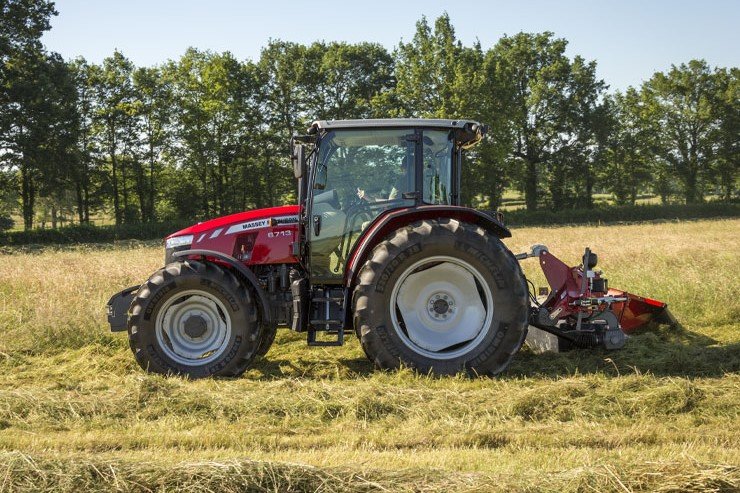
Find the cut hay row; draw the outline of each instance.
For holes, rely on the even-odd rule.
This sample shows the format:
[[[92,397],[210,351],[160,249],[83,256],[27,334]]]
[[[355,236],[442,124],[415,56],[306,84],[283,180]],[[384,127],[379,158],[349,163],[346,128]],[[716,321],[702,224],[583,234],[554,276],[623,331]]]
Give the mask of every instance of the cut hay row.
[[[517,477],[475,473],[451,473],[439,470],[353,471],[347,467],[321,468],[296,463],[270,462],[247,460],[164,462],[125,461],[74,456],[57,457],[28,455],[19,453],[0,453],[0,471],[4,471],[4,480],[0,481],[0,491],[31,492],[156,492],[175,491],[240,493],[249,492],[315,493],[364,492],[440,492],[549,491],[566,493],[572,491],[626,492],[639,491],[664,492],[733,492],[740,488],[740,471],[739,467],[722,464],[706,464],[686,459],[679,462],[649,462],[626,465],[603,464],[577,467],[548,474],[523,473]]]

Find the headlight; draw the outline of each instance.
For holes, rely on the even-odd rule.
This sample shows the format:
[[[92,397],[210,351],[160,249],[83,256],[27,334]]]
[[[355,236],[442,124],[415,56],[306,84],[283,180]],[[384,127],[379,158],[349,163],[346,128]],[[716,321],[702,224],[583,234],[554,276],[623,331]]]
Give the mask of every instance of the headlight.
[[[182,236],[173,237],[167,239],[165,247],[169,249],[178,247],[192,244],[194,236],[192,235],[184,235]]]

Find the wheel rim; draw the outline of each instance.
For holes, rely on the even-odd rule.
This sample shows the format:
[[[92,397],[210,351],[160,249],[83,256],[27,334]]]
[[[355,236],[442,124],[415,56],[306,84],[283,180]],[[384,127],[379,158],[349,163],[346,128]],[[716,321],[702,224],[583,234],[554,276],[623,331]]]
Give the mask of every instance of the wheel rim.
[[[417,262],[405,270],[396,282],[391,295],[391,317],[394,329],[406,346],[421,355],[435,359],[452,359],[463,355],[474,349],[489,332],[493,318],[493,300],[490,288],[478,271],[465,261],[447,256],[433,256]]]
[[[223,303],[212,294],[197,290],[189,290],[178,294],[165,302],[157,317],[156,326],[157,341],[168,357],[180,364],[190,366],[207,364],[219,358],[225,350],[231,335],[231,319]]]

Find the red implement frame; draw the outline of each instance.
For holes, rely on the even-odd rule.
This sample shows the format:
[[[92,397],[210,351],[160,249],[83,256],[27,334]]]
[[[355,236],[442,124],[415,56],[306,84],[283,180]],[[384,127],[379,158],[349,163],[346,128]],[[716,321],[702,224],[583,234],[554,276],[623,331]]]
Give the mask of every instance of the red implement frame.
[[[649,298],[643,297],[621,290],[610,288],[605,292],[591,289],[595,286],[602,286],[600,271],[584,270],[583,265],[570,267],[545,249],[533,250],[533,254],[527,256],[538,256],[540,265],[551,289],[550,294],[542,305],[547,309],[553,321],[577,317],[586,318],[609,309],[618,319],[622,331],[628,334],[651,322],[675,325],[676,321],[667,308],[667,303]]]

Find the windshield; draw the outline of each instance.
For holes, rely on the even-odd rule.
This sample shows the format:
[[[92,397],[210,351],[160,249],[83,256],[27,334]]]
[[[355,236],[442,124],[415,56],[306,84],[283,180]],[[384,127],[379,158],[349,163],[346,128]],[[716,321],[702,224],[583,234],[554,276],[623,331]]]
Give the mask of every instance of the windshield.
[[[340,202],[344,204],[354,202],[358,197],[358,189],[365,191],[366,199],[379,200],[398,197],[400,190],[407,191],[413,190],[413,174],[408,171],[413,169],[414,153],[414,142],[406,140],[409,134],[408,130],[379,130],[375,131],[359,130],[351,131],[332,132],[323,139],[319,156],[319,164],[327,167],[327,178],[325,188],[337,190]]]

